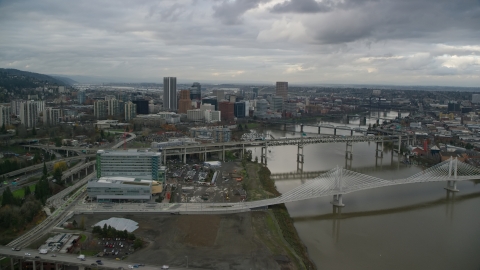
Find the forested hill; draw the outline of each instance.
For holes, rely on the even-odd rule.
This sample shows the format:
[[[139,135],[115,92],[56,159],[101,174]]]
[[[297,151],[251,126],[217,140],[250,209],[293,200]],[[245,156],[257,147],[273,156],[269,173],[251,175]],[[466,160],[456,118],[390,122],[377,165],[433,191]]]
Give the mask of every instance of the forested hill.
[[[17,89],[34,88],[42,86],[53,86],[51,85],[60,86],[66,86],[70,84],[60,80],[47,75],[36,73],[28,72],[15,69],[6,69],[0,68],[0,89],[4,88],[8,91],[12,91]]]

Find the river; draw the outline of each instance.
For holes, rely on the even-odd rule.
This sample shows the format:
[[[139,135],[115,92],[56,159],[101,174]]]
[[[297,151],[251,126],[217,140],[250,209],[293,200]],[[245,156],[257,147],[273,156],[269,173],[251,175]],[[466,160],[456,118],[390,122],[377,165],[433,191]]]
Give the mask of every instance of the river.
[[[309,255],[319,269],[480,269],[480,214],[480,182],[466,181],[458,183],[459,193],[448,194],[444,187],[447,183],[421,183],[386,187],[345,194],[343,200],[345,206],[340,213],[333,214],[332,198],[325,197],[286,204],[301,239],[308,249]],[[353,148],[353,158],[350,169],[355,171],[385,179],[393,179],[407,177],[423,170],[423,167],[402,164],[396,155],[392,156],[390,151],[385,150],[383,159],[375,159],[375,143],[354,143]],[[304,149],[305,160],[304,171],[315,171],[328,170],[337,166],[345,168],[345,144],[327,144],[307,145]],[[272,173],[295,171],[297,147],[293,146],[269,147],[268,166]],[[280,192],[285,192],[301,184],[300,180],[278,180],[275,185]],[[295,131],[268,130],[275,138],[299,136],[299,126]],[[305,127],[305,133],[316,133],[318,129]],[[359,120],[350,120],[350,126],[359,126]],[[397,112],[388,112],[387,116],[392,118],[397,116]],[[339,135],[349,135],[348,131],[337,131]],[[253,155],[260,155],[260,149],[256,149]],[[367,123],[374,123],[375,119],[369,119]],[[336,123],[328,124],[345,125]]]

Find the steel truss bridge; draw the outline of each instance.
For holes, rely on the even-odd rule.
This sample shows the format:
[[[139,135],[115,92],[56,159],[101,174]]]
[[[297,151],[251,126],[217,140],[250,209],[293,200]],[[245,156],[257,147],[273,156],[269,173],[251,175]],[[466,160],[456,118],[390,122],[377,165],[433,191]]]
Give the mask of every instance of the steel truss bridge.
[[[233,203],[175,203],[165,204],[161,203],[119,204],[82,203],[76,205],[74,210],[76,214],[85,213],[161,213],[196,214],[219,214],[245,212],[268,208],[268,206],[328,196],[333,196],[332,205],[339,207],[343,207],[342,197],[346,194],[358,191],[389,186],[418,183],[435,182],[447,182],[446,188],[449,192],[457,192],[457,182],[471,180],[480,179],[480,169],[468,164],[461,162],[456,159],[450,159],[427,169],[408,178],[392,180],[386,180],[337,167],[314,178],[309,180],[297,187],[275,198],[257,201]]]
[[[298,156],[297,162],[303,164],[303,146],[309,144],[332,143],[346,143],[346,158],[351,159],[353,149],[352,144],[362,142],[372,142],[377,144],[377,154],[383,156],[383,143],[388,141],[399,142],[398,146],[400,149],[401,142],[412,143],[415,139],[414,135],[402,134],[396,135],[374,136],[341,136],[331,135],[309,136],[304,136],[296,138],[285,138],[262,140],[248,141],[232,142],[216,143],[192,145],[186,145],[162,148],[163,161],[166,165],[166,156],[183,156],[183,162],[186,163],[186,155],[199,154],[203,160],[207,160],[206,157],[207,153],[220,152],[223,161],[225,157],[225,151],[240,151],[242,157],[246,148],[253,148],[258,147],[262,148],[261,163],[266,165],[267,161],[267,151],[268,147],[292,145],[298,145],[297,157]],[[381,144],[382,148],[380,151],[378,148],[378,144]]]

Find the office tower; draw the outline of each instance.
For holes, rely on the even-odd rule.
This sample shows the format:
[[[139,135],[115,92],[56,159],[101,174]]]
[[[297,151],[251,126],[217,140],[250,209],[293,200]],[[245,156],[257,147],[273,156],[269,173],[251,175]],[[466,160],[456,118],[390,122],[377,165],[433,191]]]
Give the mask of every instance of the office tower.
[[[223,90],[213,90],[213,95],[217,97],[217,101],[220,102],[225,99],[225,91]]]
[[[460,104],[458,104],[458,103],[454,101],[450,101],[448,104],[448,110],[449,112],[460,111]]]
[[[188,110],[190,110],[192,106],[192,101],[190,98],[190,91],[188,90],[181,90],[180,93],[180,98],[178,102],[178,113],[181,113],[186,114]]]
[[[256,102],[256,106],[254,114],[254,116],[256,116],[260,118],[265,118],[267,114],[268,103],[265,99],[261,99]]]
[[[43,123],[44,125],[53,126],[58,124],[61,122],[63,115],[62,110],[60,109],[55,109],[51,107],[48,107],[44,110],[43,115]]]
[[[0,105],[0,129],[3,125],[7,126],[11,124],[11,113],[12,115],[11,107],[9,106],[4,106]]]
[[[202,99],[202,104],[210,104],[214,106],[216,111],[217,109],[218,111],[218,100],[214,97],[206,97]]]
[[[84,104],[86,100],[86,95],[85,91],[79,91],[77,94],[78,105],[79,104]]]
[[[478,103],[476,104],[480,103],[480,94],[473,94],[472,97],[472,103]]]
[[[136,117],[137,105],[130,101],[126,102],[125,102],[124,108],[125,116],[125,121],[129,121]]]
[[[279,96],[283,97],[284,100],[287,100],[288,96],[288,82],[276,82],[276,95]]]
[[[272,111],[277,112],[282,112],[283,110],[283,105],[284,101],[283,97],[279,96],[273,96],[271,106],[270,106]]]
[[[110,100],[106,101],[107,103],[107,107],[108,115],[111,116],[118,116],[120,113],[119,105],[119,101],[117,99],[113,98],[114,99],[108,99]]]
[[[232,103],[227,101],[223,101],[219,103],[219,110],[221,113],[222,122],[223,121],[233,121],[234,119],[234,103]]]
[[[257,87],[253,87],[252,89],[253,95],[252,99],[254,99],[258,97],[259,93],[259,89]]]
[[[136,113],[139,114],[149,114],[149,102],[150,101],[141,99],[142,100],[136,100],[132,101],[135,105],[136,103]]]
[[[238,118],[244,118],[245,116],[246,105],[245,102],[235,102],[234,105],[234,116]]]
[[[106,100],[104,101],[110,101],[108,100],[116,99],[115,95],[105,95],[104,99]]]
[[[95,118],[102,120],[107,118],[107,102],[103,100],[98,100],[94,102],[94,114]]]
[[[38,112],[37,107],[37,103],[34,101],[25,101],[20,103],[20,118],[21,122],[25,127],[26,128],[35,128],[37,123]]]
[[[164,77],[164,82],[163,89],[164,87],[163,100],[163,104],[164,110],[172,111],[176,111],[177,109],[177,104],[176,81],[176,77]]]
[[[200,83],[196,82],[195,81],[189,89],[190,91],[190,99],[193,100],[201,100],[201,87]]]
[[[158,180],[160,175],[159,173],[161,162],[161,153],[157,152],[141,152],[134,149],[127,150],[120,151],[104,150],[97,150],[97,177],[112,177],[116,176],[127,177],[131,177],[148,180]]]

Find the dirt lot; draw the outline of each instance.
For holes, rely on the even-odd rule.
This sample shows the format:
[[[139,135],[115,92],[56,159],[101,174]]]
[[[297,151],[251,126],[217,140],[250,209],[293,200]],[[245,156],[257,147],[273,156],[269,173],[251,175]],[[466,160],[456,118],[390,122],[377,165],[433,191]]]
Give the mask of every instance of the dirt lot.
[[[189,266],[207,269],[299,269],[291,260],[295,260],[282,240],[272,223],[267,212],[252,212],[239,214],[217,215],[167,215],[157,214],[153,215],[141,214],[134,215],[130,214],[120,215],[102,214],[84,215],[87,229],[97,222],[112,217],[122,217],[131,219],[139,223],[139,228],[134,233],[149,243],[146,247],[128,256],[125,260],[129,263],[140,263],[157,265],[186,266],[186,256],[188,256]],[[80,216],[74,216],[75,219],[80,220]]]

